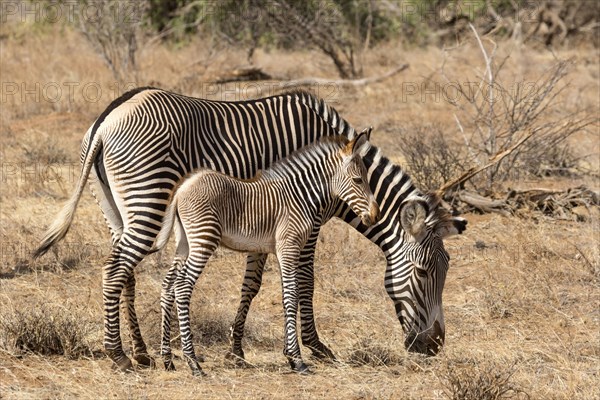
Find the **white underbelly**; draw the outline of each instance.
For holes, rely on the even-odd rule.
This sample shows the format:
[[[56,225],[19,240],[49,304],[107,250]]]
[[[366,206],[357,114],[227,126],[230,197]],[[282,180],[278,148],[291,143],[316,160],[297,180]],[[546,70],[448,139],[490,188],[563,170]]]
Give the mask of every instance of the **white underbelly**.
[[[275,240],[273,236],[263,238],[261,237],[250,237],[227,234],[223,234],[221,240],[221,245],[234,250],[247,252],[270,253],[275,253]]]

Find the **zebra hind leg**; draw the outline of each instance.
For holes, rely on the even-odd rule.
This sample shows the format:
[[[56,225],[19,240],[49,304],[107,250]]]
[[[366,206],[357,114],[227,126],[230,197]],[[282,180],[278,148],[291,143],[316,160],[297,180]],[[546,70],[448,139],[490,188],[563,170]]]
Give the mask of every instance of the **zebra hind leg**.
[[[117,246],[113,248],[111,253],[103,268],[103,297],[104,319],[104,343],[105,351],[108,356],[116,365],[121,370],[127,372],[133,371],[133,366],[131,361],[125,354],[123,350],[120,334],[120,328],[119,303],[125,287],[135,267],[143,258],[143,256],[124,251],[123,250],[125,240],[124,236]]]
[[[178,272],[181,268],[185,260],[181,258],[176,257],[171,268],[170,268],[163,281],[161,295],[161,317],[162,321],[161,326],[162,331],[161,336],[161,353],[166,371],[174,371],[175,369],[172,358],[171,341],[171,325],[173,309],[175,301],[173,286]]]
[[[182,268],[178,273],[173,285],[173,290],[177,309],[183,353],[194,376],[202,376],[206,375],[200,366],[199,360],[196,356],[193,345],[193,335],[191,331],[190,316],[190,301],[194,286],[197,280],[201,274],[208,260],[215,250],[219,243],[215,243],[209,246],[204,246],[200,242],[190,246],[192,250]]]
[[[244,353],[242,346],[242,340],[244,333],[244,329],[249,309],[254,298],[257,294],[261,286],[264,267],[268,254],[250,253],[247,258],[246,269],[241,294],[241,299],[234,322],[230,330],[230,338],[231,351],[227,353],[226,358],[235,362],[238,367],[247,366]]]
[[[122,301],[125,311],[125,315],[129,330],[133,346],[133,358],[137,363],[138,366],[144,368],[155,368],[155,361],[148,353],[146,345],[142,337],[134,305],[136,280],[134,271],[133,270],[124,288],[122,295]]]

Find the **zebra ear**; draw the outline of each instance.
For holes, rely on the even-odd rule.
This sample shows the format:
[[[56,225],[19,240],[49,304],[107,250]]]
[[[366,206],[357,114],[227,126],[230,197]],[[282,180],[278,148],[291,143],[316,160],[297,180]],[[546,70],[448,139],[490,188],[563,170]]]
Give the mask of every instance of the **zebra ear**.
[[[417,242],[421,241],[426,232],[426,226],[425,221],[428,212],[426,203],[420,200],[409,200],[402,203],[400,215],[400,221],[404,231],[410,235]]]
[[[369,127],[360,132],[349,144],[350,147],[351,145],[351,152],[357,154],[358,154],[361,148],[362,147],[367,144],[367,143],[370,139],[371,133],[373,129],[373,127]]]

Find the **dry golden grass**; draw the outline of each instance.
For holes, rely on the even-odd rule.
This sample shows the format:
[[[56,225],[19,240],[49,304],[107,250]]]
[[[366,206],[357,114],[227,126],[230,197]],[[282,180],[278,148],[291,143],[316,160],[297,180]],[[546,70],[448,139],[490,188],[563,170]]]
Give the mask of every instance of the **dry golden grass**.
[[[89,125],[112,99],[111,76],[86,43],[72,31],[55,29],[30,35],[18,35],[2,42],[2,80],[34,87],[35,83],[98,82],[105,94],[96,102],[87,102],[79,90],[71,101],[64,96],[56,103],[12,96],[2,103],[0,112],[2,179],[0,220],[2,247],[0,274],[0,393],[1,399],[60,398],[299,398],[314,399],[445,398],[476,399],[504,391],[504,397],[546,399],[595,399],[600,391],[600,265],[598,212],[587,222],[554,221],[535,214],[529,219],[506,218],[495,215],[467,215],[469,229],[462,236],[446,241],[452,262],[445,288],[446,347],[438,357],[426,359],[403,350],[403,334],[382,284],[385,260],[380,250],[342,222],[334,220],[324,228],[317,253],[315,308],[319,332],[341,361],[335,364],[314,363],[316,374],[309,376],[292,375],[281,352],[283,327],[279,278],[273,258],[269,259],[262,289],[250,312],[245,345],[246,355],[253,368],[237,369],[225,361],[227,329],[235,314],[243,272],[243,255],[220,249],[196,287],[192,308],[196,337],[208,378],[194,379],[182,359],[175,360],[178,371],[171,373],[159,369],[128,374],[111,371],[111,363],[102,353],[101,265],[109,250],[109,238],[101,213],[88,192],[81,200],[74,225],[63,243],[34,265],[28,254],[73,188],[78,172],[79,143]],[[447,127],[449,136],[457,135],[450,106],[443,102],[421,101],[419,94],[402,101],[402,82],[442,81],[438,71],[444,56],[439,49],[403,49],[388,45],[368,53],[365,68],[368,75],[380,73],[399,62],[408,61],[412,67],[390,81],[360,89],[338,91],[328,98],[355,127],[376,126],[374,140],[391,159],[399,160],[398,127],[435,122]],[[227,64],[243,64],[244,51],[222,51],[207,63],[208,48],[199,40],[180,50],[159,45],[142,53],[139,85],[153,84],[199,96],[208,94],[202,80]],[[1,339],[15,336],[2,324],[18,311],[46,326],[60,317],[65,321],[79,320],[77,343],[84,343],[91,351],[64,355],[39,355]],[[158,355],[160,339],[160,284],[173,251],[171,247],[163,254],[152,255],[137,270],[137,306],[143,333],[152,353]],[[570,88],[564,94],[562,112],[569,113],[581,106],[598,109],[598,59],[587,49],[561,50],[558,56],[578,59]],[[294,78],[305,76],[335,77],[335,71],[321,55],[313,52],[257,53],[256,62],[270,72]],[[508,66],[517,79],[533,79],[554,62],[551,53],[525,50],[512,56]],[[477,48],[469,44],[455,51],[446,69],[458,79],[472,79],[481,64]],[[581,133],[572,143],[578,155],[593,154],[587,162],[598,171],[599,138],[597,132]],[[565,187],[584,182],[598,188],[596,179],[513,182],[516,186]]]

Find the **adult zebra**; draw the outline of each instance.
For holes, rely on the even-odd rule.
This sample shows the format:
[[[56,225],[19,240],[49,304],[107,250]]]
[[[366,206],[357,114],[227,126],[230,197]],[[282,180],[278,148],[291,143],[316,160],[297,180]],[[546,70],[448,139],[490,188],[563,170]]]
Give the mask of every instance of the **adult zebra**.
[[[122,298],[133,345],[133,358],[141,367],[153,364],[141,335],[134,306],[135,288],[134,268],[151,252],[175,187],[182,177],[197,168],[209,168],[240,178],[250,178],[260,169],[323,136],[340,135],[353,138],[356,132],[335,110],[307,93],[293,93],[242,102],[219,102],[189,97],[153,88],[138,88],[113,101],[88,130],[83,140],[81,152],[82,171],[74,193],[51,225],[33,256],[38,258],[66,235],[87,179],[91,175],[90,186],[102,210],[111,232],[113,247],[103,269],[104,346],[107,354],[122,370],[132,370],[132,363],[123,350],[120,335],[119,303]],[[444,282],[434,275],[419,278],[418,283],[424,279],[436,288],[431,299],[421,299],[413,286],[415,281],[394,278],[424,270],[447,270],[447,259],[438,262],[432,256],[444,248],[440,238],[433,253],[419,252],[419,260],[406,258],[410,252],[396,251],[409,240],[403,240],[389,247],[384,240],[382,248],[388,257],[386,288],[394,301],[405,333],[420,332],[416,339],[428,350],[431,334],[419,330],[425,320],[430,327],[437,321],[442,330],[441,293]],[[399,215],[400,208],[412,209],[425,203],[417,197],[408,195],[417,193],[408,180],[394,182],[384,179],[369,182],[377,197],[385,198],[392,185],[410,185],[381,216]],[[404,235],[400,221],[397,217],[394,224],[387,224],[381,234]],[[443,228],[454,233],[464,228],[462,221],[452,219],[451,228]],[[428,215],[442,211],[437,206],[429,209],[422,206]],[[345,211],[344,217],[349,223],[355,216]],[[318,351],[320,346],[302,341]],[[312,313],[301,306],[301,314]],[[250,260],[261,258],[251,254]],[[309,241],[315,241],[317,231]],[[437,229],[427,229],[437,234]],[[310,295],[303,290],[303,297]]]

